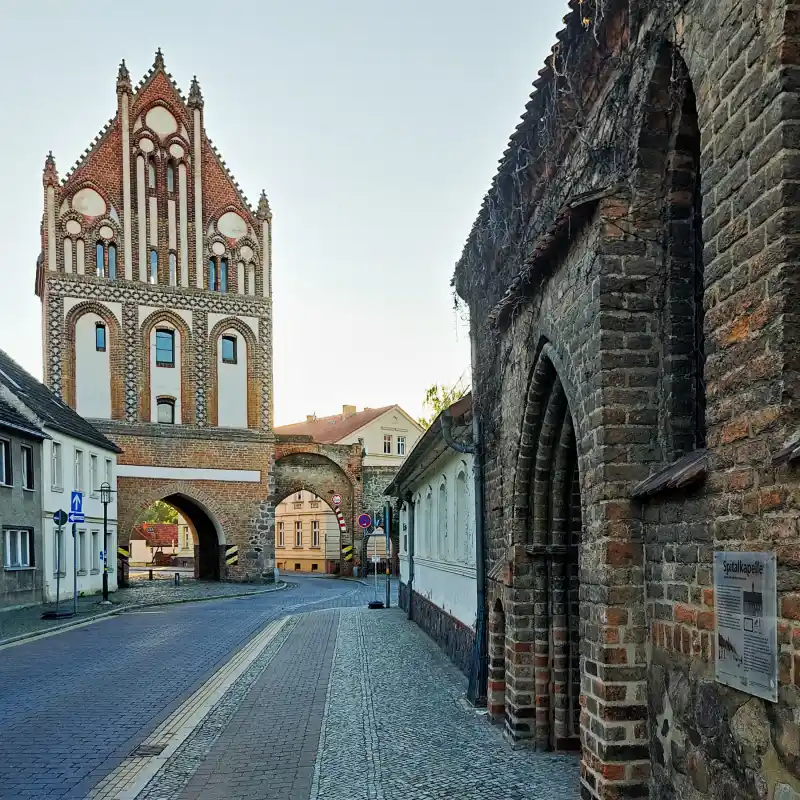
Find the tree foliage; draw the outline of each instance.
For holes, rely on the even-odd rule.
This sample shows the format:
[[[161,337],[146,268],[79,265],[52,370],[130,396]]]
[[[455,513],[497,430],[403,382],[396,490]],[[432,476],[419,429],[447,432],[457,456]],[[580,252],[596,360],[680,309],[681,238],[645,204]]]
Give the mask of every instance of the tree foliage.
[[[426,392],[423,404],[423,409],[430,412],[417,420],[423,428],[427,429],[441,412],[463,397],[470,390],[463,383],[460,377],[452,386],[433,384]]]
[[[155,501],[150,507],[143,512],[138,521],[141,523],[163,523],[176,524],[178,521],[178,513],[176,509],[164,501]]]

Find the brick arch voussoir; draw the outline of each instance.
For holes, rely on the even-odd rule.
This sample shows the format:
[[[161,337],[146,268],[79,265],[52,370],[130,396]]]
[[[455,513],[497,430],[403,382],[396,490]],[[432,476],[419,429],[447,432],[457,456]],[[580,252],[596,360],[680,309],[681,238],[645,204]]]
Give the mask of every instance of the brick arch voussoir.
[[[191,424],[195,423],[195,382],[192,369],[193,347],[194,340],[190,328],[182,317],[168,309],[161,309],[151,313],[144,321],[140,329],[141,357],[140,372],[142,379],[139,404],[141,421],[151,422],[150,388],[151,384],[150,365],[150,338],[153,328],[160,323],[166,322],[174,326],[179,332],[181,340],[181,424]]]
[[[209,399],[208,409],[209,425],[218,426],[218,353],[219,341],[225,330],[234,329],[244,337],[247,347],[247,420],[248,428],[259,428],[259,422],[261,402],[261,386],[257,377],[261,374],[260,351],[256,337],[251,327],[236,317],[227,317],[216,324],[210,332],[208,346]]]
[[[567,361],[561,357],[550,340],[543,337],[539,344],[537,356],[534,361],[529,377],[513,479],[512,544],[525,544],[530,520],[530,495],[535,471],[540,429],[543,423],[549,394],[555,384],[559,384],[565,396],[567,412],[571,418],[576,441],[580,485],[584,487],[585,459],[581,446],[583,436],[588,430],[588,422],[583,415],[583,405],[573,383]]]
[[[119,513],[118,532],[121,541],[131,533],[138,517],[155,502],[173,495],[182,495],[199,505],[209,516],[217,532],[218,544],[223,545],[227,540],[225,531],[228,521],[226,513],[215,498],[193,484],[181,481],[165,481],[152,484],[133,493],[126,493],[124,507]]]
[[[123,377],[125,372],[123,343],[120,324],[113,312],[104,305],[95,301],[84,301],[73,306],[66,315],[64,328],[65,332],[63,360],[66,384],[63,388],[63,395],[66,403],[77,410],[76,360],[76,328],[78,320],[87,313],[94,313],[106,323],[108,333],[109,367],[111,387],[111,419],[124,419],[124,394]]]

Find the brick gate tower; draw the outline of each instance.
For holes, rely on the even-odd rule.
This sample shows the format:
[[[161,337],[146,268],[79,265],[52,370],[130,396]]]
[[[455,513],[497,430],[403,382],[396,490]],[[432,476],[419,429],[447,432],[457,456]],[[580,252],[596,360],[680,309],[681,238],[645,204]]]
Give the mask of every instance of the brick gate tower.
[[[200,577],[256,581],[273,576],[272,503],[266,504],[274,455],[272,370],[271,213],[265,193],[252,209],[205,132],[203,121],[203,96],[195,78],[186,99],[165,69],[160,49],[150,70],[134,89],[123,60],[117,75],[117,112],[62,181],[51,153],[45,162],[42,252],[37,265],[36,290],[42,302],[45,383],[122,447],[118,477],[119,541],[125,544],[138,514],[155,500],[164,499],[180,510],[192,525],[196,544],[195,570]]]

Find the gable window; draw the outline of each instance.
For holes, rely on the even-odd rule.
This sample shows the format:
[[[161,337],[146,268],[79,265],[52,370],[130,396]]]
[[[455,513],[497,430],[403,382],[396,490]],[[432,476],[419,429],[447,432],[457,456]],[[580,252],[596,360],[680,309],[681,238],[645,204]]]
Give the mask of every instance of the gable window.
[[[98,277],[103,277],[105,272],[104,265],[104,246],[102,242],[98,241],[96,245],[96,273]]]
[[[397,436],[397,456],[404,456],[406,453],[406,436]]]
[[[280,521],[282,522],[278,522],[278,547],[285,547],[284,536],[284,522]]]
[[[95,339],[96,351],[106,351],[106,326],[102,323],[96,323],[95,330]]]
[[[174,342],[174,330],[156,329],[156,365],[159,367],[174,367],[175,363]]]
[[[299,520],[295,522],[295,547],[299,548],[302,547],[302,522]]]
[[[174,192],[174,180],[175,172],[173,163],[170,161],[167,166],[167,171],[166,175],[167,183],[167,190],[170,194]]]
[[[174,424],[175,420],[175,401],[170,398],[159,398],[157,401],[157,421],[161,424]]]
[[[383,440],[383,453],[390,455],[392,454],[392,440],[393,438],[391,434],[385,434]]]
[[[169,283],[172,287],[177,285],[176,255],[175,253],[169,252]]]
[[[221,258],[211,257],[208,263],[208,291],[215,291],[223,293],[227,292],[227,282],[228,276],[227,259]]]
[[[63,487],[62,462],[62,457],[61,444],[57,442],[52,442],[51,465],[51,484],[53,489],[61,490]]]
[[[22,445],[21,449],[22,455],[22,469],[23,489],[34,490],[34,472],[33,447],[26,445]]]
[[[227,263],[226,259],[220,259],[219,280],[219,284],[218,291],[222,293],[227,292]]]
[[[208,265],[208,289],[211,291],[216,291],[217,284],[216,271],[216,262],[214,258],[210,258]]]
[[[237,338],[234,336],[222,336],[222,359],[223,363],[232,364],[237,364]]]
[[[115,244],[109,244],[108,249],[108,280],[115,280],[116,276],[117,256],[117,250]]]
[[[156,249],[150,249],[150,269],[149,282],[152,284],[156,284],[158,281],[158,255]]]
[[[81,492],[83,491],[83,451],[76,448],[75,451],[74,474],[74,490]]]
[[[5,485],[9,486],[13,484],[11,457],[10,442],[6,440],[0,440],[0,485]]]
[[[33,561],[32,532],[29,530],[8,529],[4,531],[4,568],[8,570],[11,569],[23,569],[33,567]]]

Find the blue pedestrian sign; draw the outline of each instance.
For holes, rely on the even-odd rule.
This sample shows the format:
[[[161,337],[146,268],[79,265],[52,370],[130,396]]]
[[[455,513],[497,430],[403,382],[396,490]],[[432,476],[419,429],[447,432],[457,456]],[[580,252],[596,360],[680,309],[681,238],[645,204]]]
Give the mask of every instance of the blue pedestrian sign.
[[[83,494],[79,491],[72,491],[70,505],[69,522],[81,523],[85,521],[85,517],[82,506],[83,500]]]

